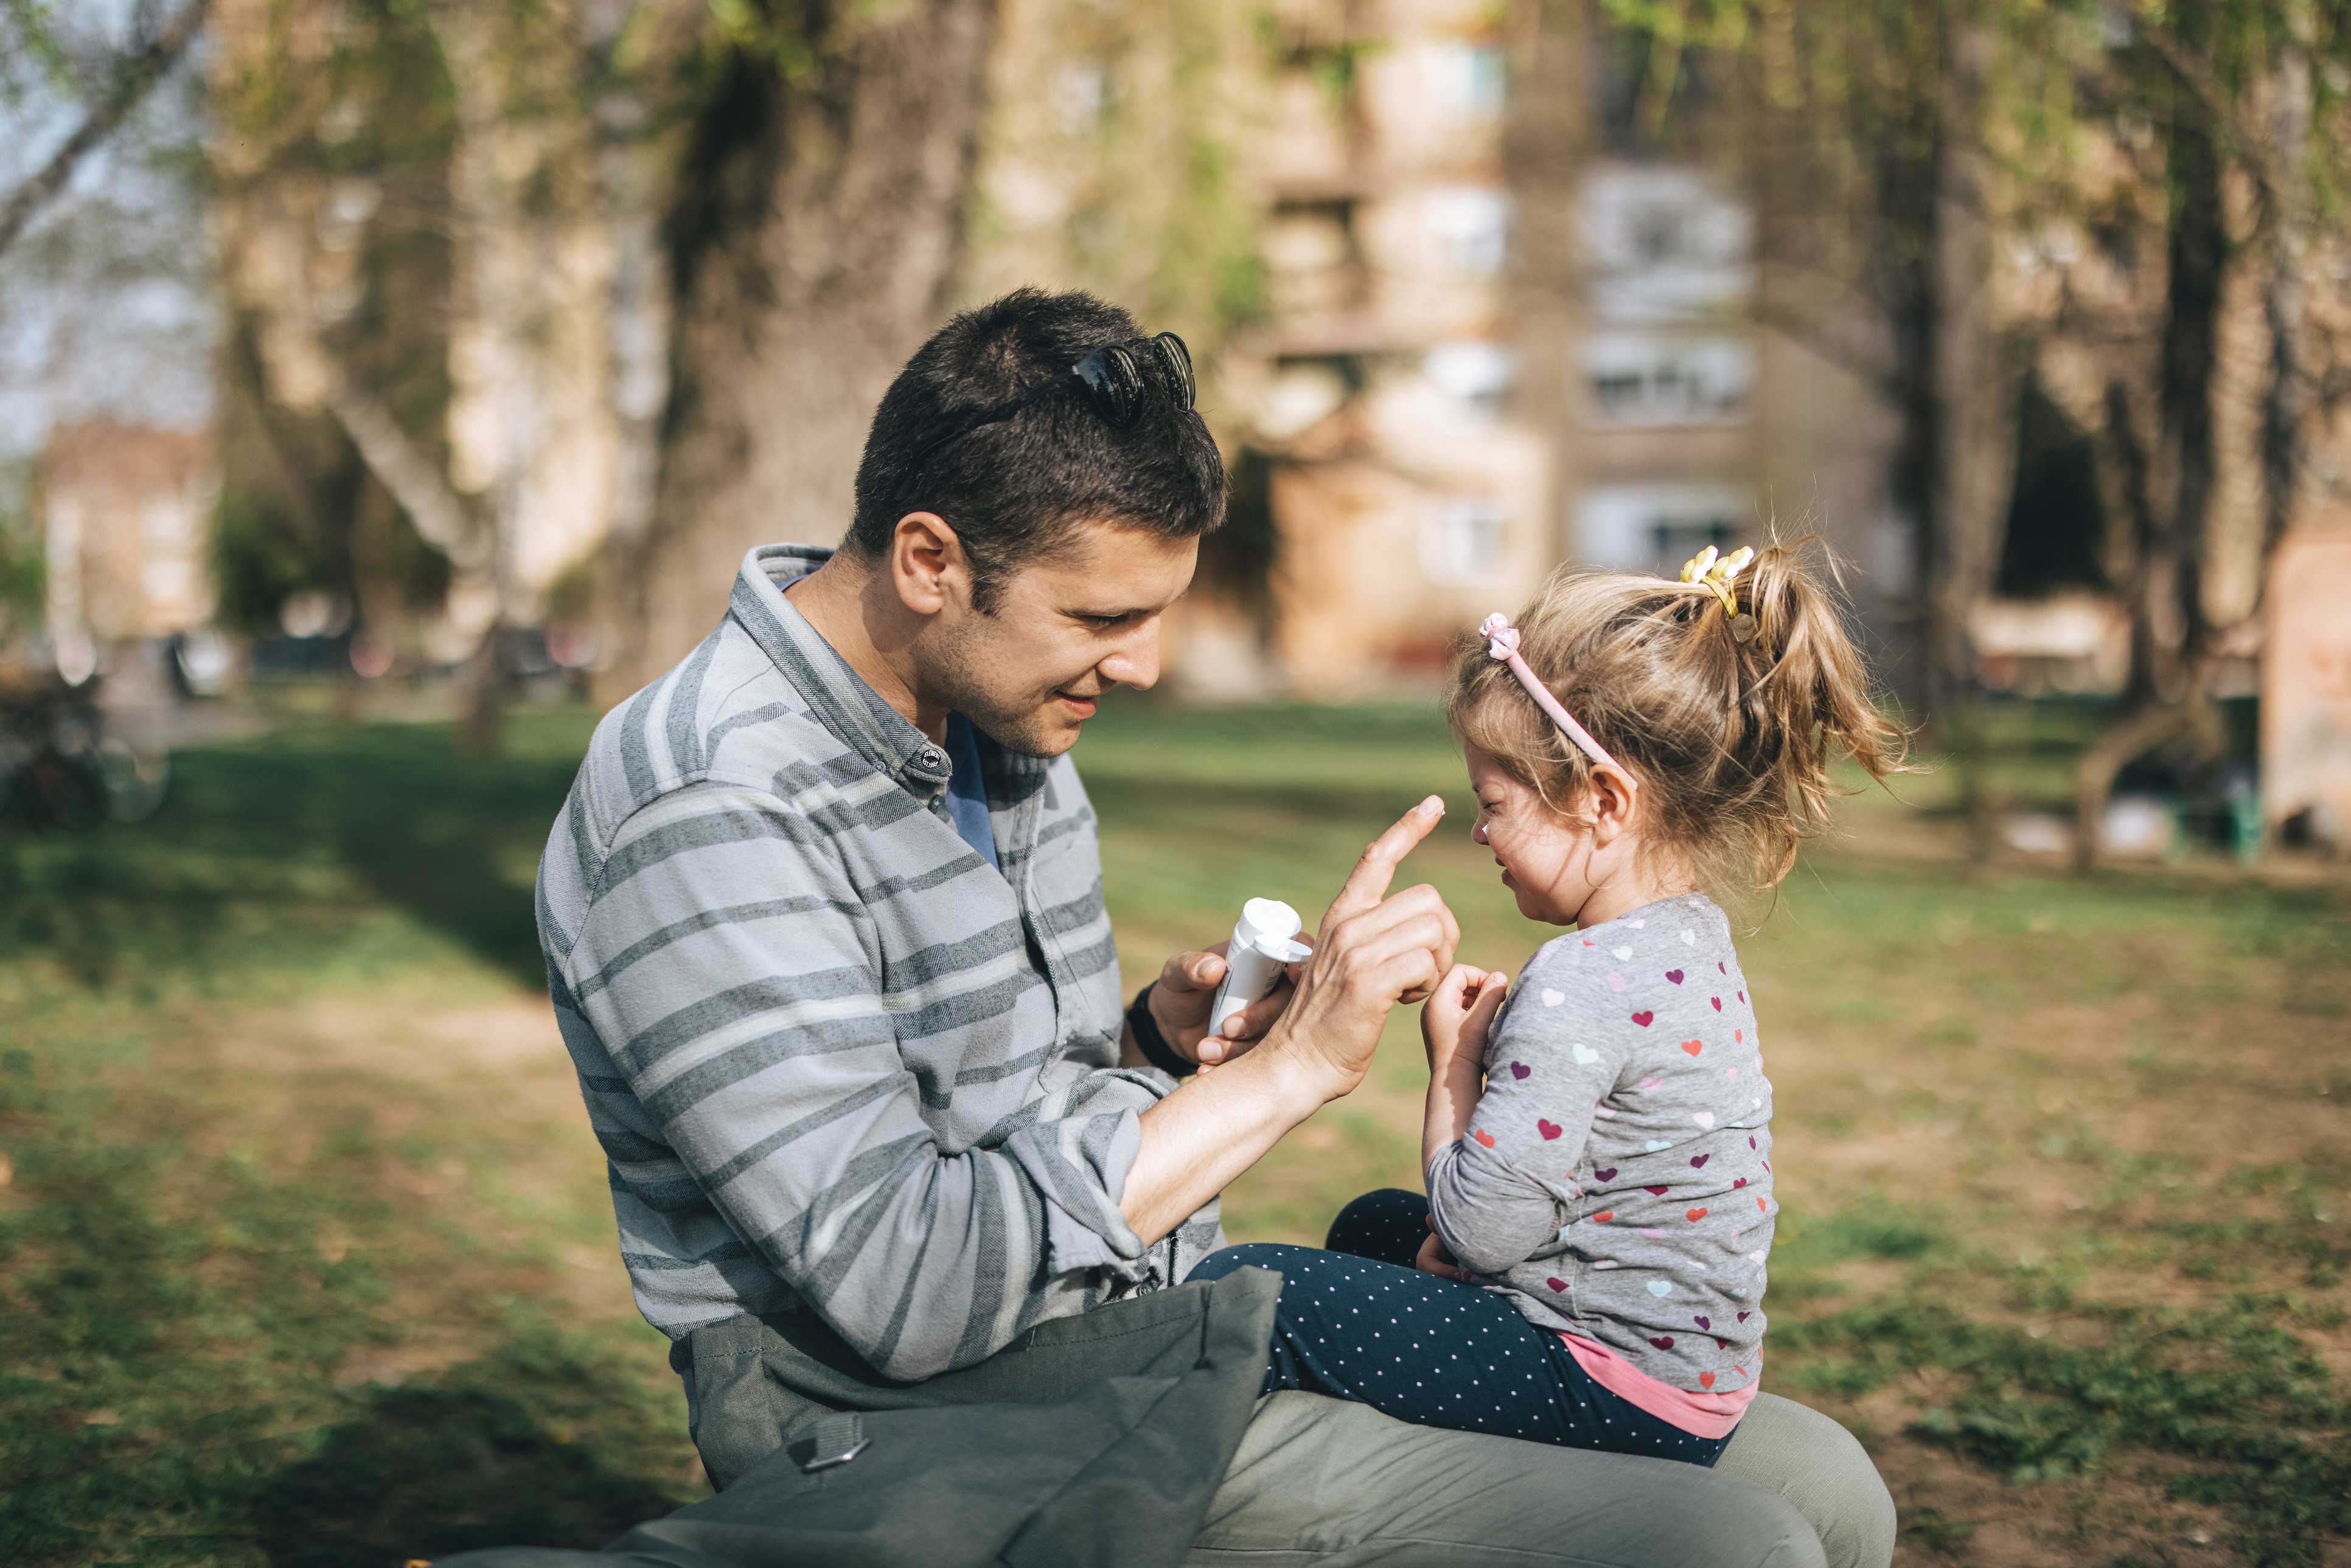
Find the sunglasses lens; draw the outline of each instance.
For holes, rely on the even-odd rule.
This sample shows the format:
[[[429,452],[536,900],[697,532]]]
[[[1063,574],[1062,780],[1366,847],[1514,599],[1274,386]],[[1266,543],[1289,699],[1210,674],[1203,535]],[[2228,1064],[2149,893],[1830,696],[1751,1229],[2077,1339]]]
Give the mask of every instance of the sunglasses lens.
[[[1077,367],[1077,373],[1085,384],[1098,412],[1113,425],[1123,428],[1133,424],[1141,411],[1144,391],[1142,377],[1133,359],[1122,348],[1107,347],[1092,351]]]
[[[1162,332],[1151,340],[1169,381],[1172,400],[1180,410],[1189,411],[1195,407],[1195,383],[1191,360],[1186,347],[1179,336],[1172,332]]]

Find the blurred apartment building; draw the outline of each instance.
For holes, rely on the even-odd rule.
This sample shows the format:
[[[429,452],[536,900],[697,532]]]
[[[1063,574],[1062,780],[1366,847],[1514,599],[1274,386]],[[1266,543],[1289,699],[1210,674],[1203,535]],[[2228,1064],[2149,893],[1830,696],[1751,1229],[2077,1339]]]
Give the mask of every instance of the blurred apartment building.
[[[1538,581],[1557,553],[1539,525],[1552,482],[1547,442],[1509,412],[1516,363],[1507,313],[1511,195],[1502,162],[1506,65],[1487,9],[1449,0],[1394,0],[1360,54],[1345,28],[1365,22],[1337,5],[1288,14],[1287,48],[1250,169],[1266,208],[1260,233],[1270,319],[1238,341],[1227,381],[1238,444],[1236,528],[1270,533],[1271,580],[1255,624],[1205,609],[1186,625],[1177,669],[1194,689],[1247,691],[1274,685],[1313,695],[1342,695],[1440,666],[1452,635]]]
[[[1187,605],[1174,664],[1179,680],[1203,695],[1285,688],[1331,697],[1426,677],[1458,634],[1493,609],[1516,610],[1562,561],[1671,574],[1700,547],[1756,541],[1775,520],[1784,534],[1823,533],[1856,568],[1864,610],[1885,621],[1908,586],[1909,538],[1888,516],[1883,489],[1890,425],[1857,382],[1786,338],[1757,329],[1754,216],[1742,197],[1701,164],[1633,154],[1616,90],[1573,39],[1552,39],[1515,105],[1511,74],[1528,74],[1525,39],[1507,54],[1495,7],[1457,0],[1394,0],[1353,7],[1335,3],[1282,12],[1290,47],[1249,169],[1260,190],[1270,319],[1239,340],[1227,369],[1228,436],[1238,444],[1236,528],[1270,535],[1270,583],[1251,614],[1238,603]]]
[[[103,645],[170,637],[204,626],[214,615],[214,593],[211,567],[212,508],[218,491],[217,467],[209,432],[140,428],[94,422],[53,427],[40,463],[45,562],[45,621],[59,671],[77,684],[98,668]]]

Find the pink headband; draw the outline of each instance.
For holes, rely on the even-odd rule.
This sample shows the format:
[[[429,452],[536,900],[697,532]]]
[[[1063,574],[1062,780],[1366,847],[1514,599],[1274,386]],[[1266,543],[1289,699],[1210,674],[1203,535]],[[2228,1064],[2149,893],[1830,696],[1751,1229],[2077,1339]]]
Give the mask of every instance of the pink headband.
[[[1519,652],[1520,634],[1499,612],[1489,616],[1479,628],[1479,634],[1487,640],[1489,653],[1507,665],[1527,692],[1568,737],[1593,761],[1624,770],[1621,765],[1567,712],[1532,670]]]

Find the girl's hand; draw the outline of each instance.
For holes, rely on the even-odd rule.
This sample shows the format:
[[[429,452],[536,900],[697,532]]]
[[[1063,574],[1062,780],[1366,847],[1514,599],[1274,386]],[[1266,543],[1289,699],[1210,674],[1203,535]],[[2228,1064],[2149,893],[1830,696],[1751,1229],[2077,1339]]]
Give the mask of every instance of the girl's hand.
[[[1459,1047],[1462,1026],[1485,979],[1486,972],[1472,966],[1457,963],[1446,973],[1429,997],[1421,1013],[1421,1029],[1432,1074],[1439,1073]]]
[[[1472,1282],[1471,1271],[1460,1266],[1432,1226],[1431,1234],[1425,1239],[1415,1259],[1415,1269],[1464,1282]]]
[[[1499,972],[1488,972],[1468,965],[1455,965],[1443,977],[1423,1009],[1421,1023],[1432,1076],[1442,1076],[1449,1063],[1463,1051],[1481,1062],[1491,1022],[1508,989],[1508,977]]]
[[[1481,1062],[1484,1059],[1493,1021],[1507,995],[1510,978],[1507,974],[1498,971],[1486,974],[1461,1027],[1460,1046],[1474,1054]]]
[[[1480,1095],[1482,1071],[1491,1023],[1508,988],[1508,976],[1457,965],[1446,974],[1424,1009],[1422,1021],[1431,1073],[1424,1119],[1422,1166],[1425,1172],[1438,1152],[1464,1136]]]

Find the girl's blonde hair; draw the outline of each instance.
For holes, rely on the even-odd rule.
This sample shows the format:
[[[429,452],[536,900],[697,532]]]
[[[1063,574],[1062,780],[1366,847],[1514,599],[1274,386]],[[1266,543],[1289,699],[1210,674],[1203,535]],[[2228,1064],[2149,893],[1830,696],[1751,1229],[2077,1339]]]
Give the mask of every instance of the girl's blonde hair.
[[[1619,572],[1562,568],[1517,618],[1522,656],[1562,703],[1636,779],[1644,837],[1716,889],[1771,887],[1792,869],[1800,843],[1827,826],[1834,761],[1848,755],[1877,780],[1906,770],[1907,734],[1877,710],[1839,597],[1797,557],[1802,541],[1763,547],[1732,585],[1739,612],[1755,618],[1754,635],[1740,642],[1723,606],[1708,586]],[[1592,763],[1543,714],[1507,668],[1474,639],[1457,652],[1447,697],[1447,718],[1457,738],[1485,752],[1570,821],[1586,791]]]

